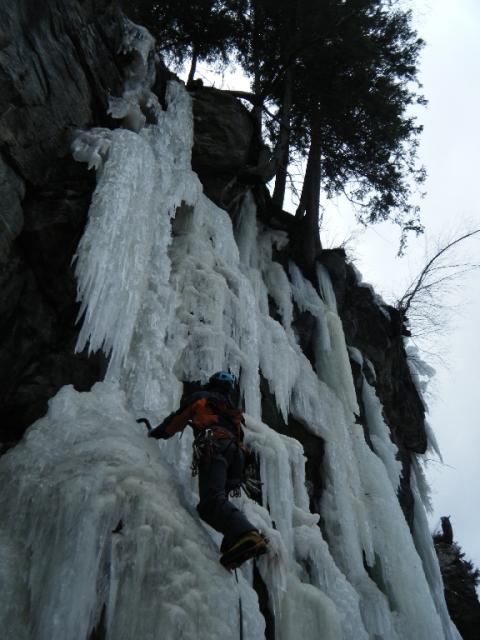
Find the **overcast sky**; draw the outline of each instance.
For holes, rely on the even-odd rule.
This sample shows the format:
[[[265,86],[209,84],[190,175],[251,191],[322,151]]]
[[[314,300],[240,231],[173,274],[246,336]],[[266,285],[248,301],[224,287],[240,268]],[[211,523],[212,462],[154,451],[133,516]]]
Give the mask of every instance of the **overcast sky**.
[[[479,185],[480,179],[480,2],[476,0],[412,0],[419,34],[428,42],[422,56],[421,79],[429,105],[420,116],[425,128],[422,135],[421,158],[428,171],[427,194],[421,205],[426,234],[417,240],[410,240],[407,257],[400,259],[395,256],[398,245],[398,232],[392,225],[384,224],[374,227],[357,238],[353,246],[358,266],[366,281],[371,282],[387,299],[404,288],[409,276],[422,261],[426,247],[447,230],[461,229],[470,226],[480,227]],[[479,329],[480,307],[480,272],[471,275],[447,301],[456,307],[447,337],[438,337],[436,348],[444,354],[445,365],[433,361],[437,374],[431,385],[429,422],[437,436],[445,464],[429,462],[428,476],[432,487],[434,511],[430,519],[432,529],[438,524],[441,515],[450,515],[456,539],[471,560],[480,568],[480,421],[477,403],[480,399],[480,348]],[[354,227],[351,217],[345,207],[329,208],[325,232],[332,245],[344,239]],[[472,242],[461,251],[480,263],[480,240]]]

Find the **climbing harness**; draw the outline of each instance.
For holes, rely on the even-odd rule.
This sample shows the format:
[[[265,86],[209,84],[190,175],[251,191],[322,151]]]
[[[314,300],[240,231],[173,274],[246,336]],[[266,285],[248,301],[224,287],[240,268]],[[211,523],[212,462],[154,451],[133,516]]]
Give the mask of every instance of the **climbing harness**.
[[[245,493],[249,498],[254,499],[260,494],[261,494],[263,483],[257,479],[257,471],[256,464],[252,460],[252,456],[249,456],[248,460],[244,468],[244,480],[242,483],[242,487]]]
[[[241,487],[244,491],[248,498],[253,499],[261,493],[263,484],[261,481],[252,478],[248,478],[242,483]]]
[[[191,467],[192,478],[198,475],[199,469],[201,462],[209,460],[213,455],[215,445],[214,440],[213,429],[209,429],[207,428],[200,432],[199,434],[195,439],[193,445],[193,453]]]
[[[199,467],[202,461],[205,462],[209,460],[213,455],[215,450],[216,444],[219,440],[223,440],[228,439],[230,442],[227,448],[228,449],[234,441],[231,433],[221,428],[206,428],[198,432],[193,444],[193,452],[191,468],[193,478],[198,475]]]
[[[192,462],[190,466],[192,477],[197,477],[201,461],[209,460],[213,455],[215,447],[215,442],[221,439],[230,439],[232,444],[235,441],[230,432],[220,428],[214,429],[206,428],[201,431],[194,441],[193,448]],[[263,483],[255,479],[253,470],[248,465],[245,469],[245,480],[240,484],[229,491],[229,496],[234,497],[240,497],[242,488],[249,499],[253,499],[260,493]],[[141,418],[136,420],[137,423],[145,425],[149,433],[153,430],[150,421],[146,418]],[[237,446],[243,448],[241,443],[237,442]]]

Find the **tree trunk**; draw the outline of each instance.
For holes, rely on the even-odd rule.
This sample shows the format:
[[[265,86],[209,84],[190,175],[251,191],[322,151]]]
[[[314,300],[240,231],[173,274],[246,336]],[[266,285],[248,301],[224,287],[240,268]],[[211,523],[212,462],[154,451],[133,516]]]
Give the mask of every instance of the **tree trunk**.
[[[321,248],[319,233],[319,221],[321,174],[321,137],[320,114],[317,108],[311,119],[311,139],[306,171],[299,207],[297,211],[298,227],[296,248],[297,260],[307,275],[312,275],[316,260]]]
[[[276,165],[276,175],[275,186],[272,198],[273,203],[282,210],[285,194],[287,177],[289,154],[290,124],[290,114],[292,103],[293,73],[293,68],[289,67],[286,72],[285,76],[279,136],[274,153],[274,158]]]
[[[198,60],[198,53],[197,49],[195,45],[193,45],[192,53],[192,57],[191,64],[187,80],[187,87],[191,85],[194,79],[195,74]]]
[[[259,100],[252,110],[252,114],[255,120],[257,132],[256,132],[261,138],[262,132],[262,115],[263,99],[260,99],[261,93],[260,51],[259,41],[260,37],[260,17],[257,2],[252,2],[252,10],[253,14],[252,19],[253,30],[252,37],[252,52],[254,72],[253,85],[253,93],[257,96],[259,96]]]

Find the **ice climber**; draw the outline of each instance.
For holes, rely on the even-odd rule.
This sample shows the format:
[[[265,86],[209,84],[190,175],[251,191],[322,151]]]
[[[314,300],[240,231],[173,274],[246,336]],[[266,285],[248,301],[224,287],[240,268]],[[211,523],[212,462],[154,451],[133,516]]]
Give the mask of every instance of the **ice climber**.
[[[172,413],[159,425],[150,431],[149,436],[159,439],[167,439],[180,432],[189,424],[193,427],[195,438],[192,471],[198,471],[200,500],[197,509],[201,519],[224,535],[220,550],[222,554],[220,561],[227,569],[235,568],[250,558],[265,553],[267,544],[265,539],[246,517],[228,498],[230,492],[238,491],[243,481],[245,453],[243,442],[243,411],[235,406],[233,399],[238,384],[235,377],[231,372],[220,371],[211,376],[208,383],[200,390],[187,397],[176,412]]]

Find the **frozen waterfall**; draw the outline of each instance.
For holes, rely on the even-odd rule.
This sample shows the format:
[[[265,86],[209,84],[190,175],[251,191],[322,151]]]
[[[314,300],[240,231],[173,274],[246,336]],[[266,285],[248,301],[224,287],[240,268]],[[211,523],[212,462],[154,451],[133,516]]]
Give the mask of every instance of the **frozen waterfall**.
[[[86,229],[77,251],[76,270],[82,317],[78,348],[102,349],[111,356],[107,378],[85,394],[66,386],[51,400],[48,414],[34,425],[16,448],[1,458],[0,583],[3,587],[0,626],[11,640],[87,640],[94,628],[109,640],[222,640],[239,637],[239,595],[242,602],[244,639],[264,639],[265,623],[253,585],[252,562],[241,568],[238,584],[218,563],[218,535],[199,520],[196,510],[196,485],[190,476],[191,434],[158,444],[134,420],[144,414],[156,423],[179,404],[183,380],[206,380],[213,371],[228,367],[241,375],[241,392],[247,412],[247,442],[260,459],[264,507],[244,496],[238,499],[250,520],[270,538],[270,553],[256,562],[275,618],[275,636],[280,640],[460,640],[447,614],[440,577],[418,487],[413,538],[396,497],[400,469],[375,389],[364,381],[364,404],[373,447],[369,447],[354,415],[358,409],[347,348],[328,273],[319,266],[320,295],[292,262],[287,269],[272,259],[274,248],[286,244],[286,234],[263,227],[257,220],[254,197],[248,192],[236,223],[205,196],[190,163],[193,130],[190,97],[181,83],[169,82],[166,112],[156,108],[157,121],[135,131],[125,129],[85,131],[76,141],[76,156],[97,166],[97,184]],[[260,374],[265,378],[281,415],[291,415],[325,443],[320,514],[311,513],[305,479],[305,458],[299,441],[278,433],[262,422]],[[292,324],[294,304],[315,317],[315,361],[313,366],[301,350]],[[279,309],[279,321],[269,316],[269,296]]]

